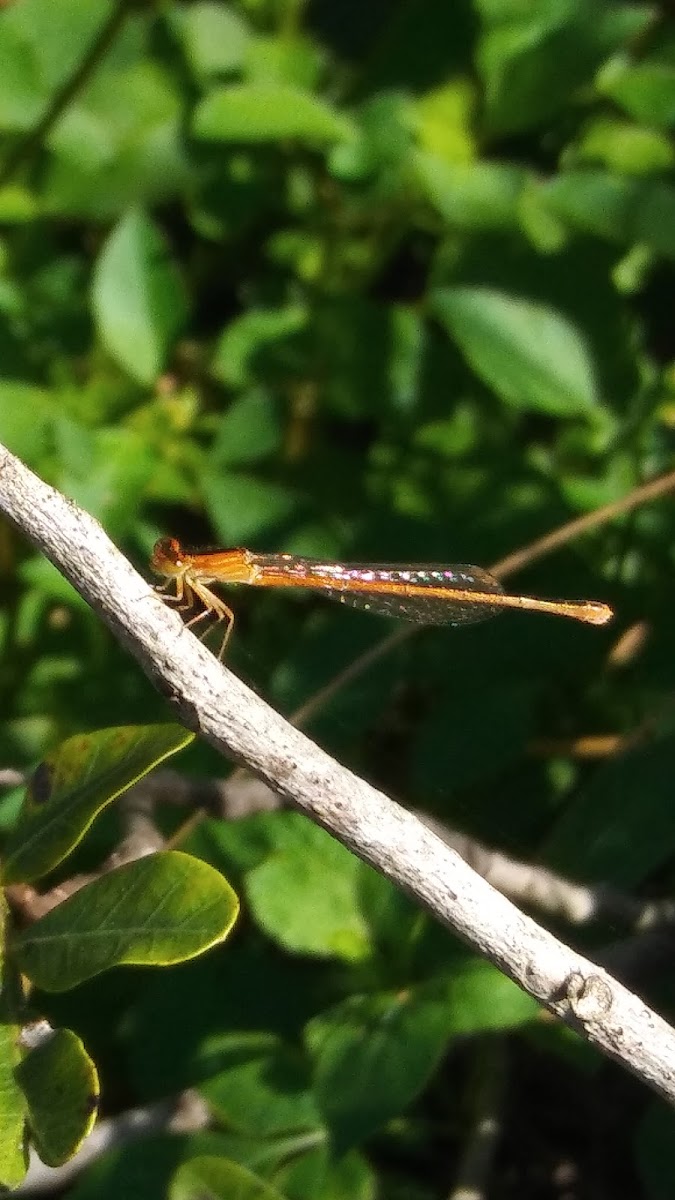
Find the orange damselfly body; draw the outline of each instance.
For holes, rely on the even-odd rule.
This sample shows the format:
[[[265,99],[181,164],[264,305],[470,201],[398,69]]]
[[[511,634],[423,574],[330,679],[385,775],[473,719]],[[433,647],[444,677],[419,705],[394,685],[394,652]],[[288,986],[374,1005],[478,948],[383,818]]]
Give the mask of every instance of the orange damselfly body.
[[[176,538],[164,537],[155,544],[151,560],[152,571],[165,578],[158,591],[175,585],[175,594],[164,597],[190,612],[201,604],[201,609],[186,622],[190,627],[212,616],[216,623],[225,622],[225,630],[218,658],[222,656],[234,623],[234,613],[212,589],[213,584],[243,584],[261,587],[287,587],[312,589],[353,607],[422,624],[457,625],[476,623],[507,609],[519,609],[568,617],[595,625],[604,625],[614,614],[604,602],[549,600],[507,593],[501,583],[485,569],[469,565],[349,564],[284,554],[257,554],[245,549],[206,552],[186,551]]]

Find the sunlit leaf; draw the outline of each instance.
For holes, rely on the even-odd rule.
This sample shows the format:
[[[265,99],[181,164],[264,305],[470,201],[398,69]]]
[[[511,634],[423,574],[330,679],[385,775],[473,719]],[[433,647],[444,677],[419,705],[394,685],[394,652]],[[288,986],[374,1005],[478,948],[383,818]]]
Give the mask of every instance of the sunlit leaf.
[[[432,300],[433,309],[463,351],[475,372],[509,404],[521,409],[529,409],[559,416],[575,416],[587,414],[598,402],[593,363],[582,333],[561,313],[546,305],[479,286],[438,289]]]
[[[152,384],[164,365],[174,340],[186,320],[187,304],[184,289],[163,239],[155,226],[142,212],[132,211],[113,230],[99,257],[93,283],[93,305],[102,340],[110,354],[139,383]]]
[[[287,85],[259,83],[216,89],[207,96],[197,108],[194,119],[194,135],[209,140],[246,143],[276,141],[281,138],[291,138],[312,144],[330,143],[353,135],[353,127],[348,118],[319,97]]]
[[[36,769],[28,788],[24,808],[17,826],[8,842],[2,867],[2,877],[5,883],[37,879],[55,867],[80,841],[98,813],[156,765],[188,744],[194,737],[179,725],[165,725],[120,727],[72,737],[65,742]]]
[[[59,1029],[25,1055],[16,1072],[17,1081],[26,1099],[31,1132],[42,1161],[51,1166],[61,1165],[73,1156],[92,1128],[96,1117],[99,1094],[98,1074],[80,1039],[69,1029]]]
[[[292,952],[357,960],[368,954],[369,938],[366,922],[360,909],[359,886],[361,864],[349,851],[323,830],[295,814],[286,814],[283,825],[279,824],[279,843],[277,851],[248,874],[247,896],[254,919],[266,933]]]
[[[209,865],[180,852],[168,851],[146,857],[125,865],[88,884],[16,936],[14,949],[23,972],[45,991],[64,991],[107,969],[124,964],[167,965],[192,958],[226,938],[238,914],[238,898],[224,878]]]

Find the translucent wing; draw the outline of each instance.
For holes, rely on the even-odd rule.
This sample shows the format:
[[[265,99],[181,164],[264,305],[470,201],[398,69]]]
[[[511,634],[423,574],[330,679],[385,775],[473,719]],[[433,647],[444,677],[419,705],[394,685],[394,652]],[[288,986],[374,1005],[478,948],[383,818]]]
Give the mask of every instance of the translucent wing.
[[[492,598],[504,594],[502,584],[486,571],[475,566],[424,564],[420,565],[390,564],[381,565],[326,563],[316,560],[280,555],[266,560],[262,555],[255,560],[262,568],[260,583],[302,587],[318,591],[343,604],[377,614],[424,624],[456,625],[480,622],[501,611],[501,607]]]

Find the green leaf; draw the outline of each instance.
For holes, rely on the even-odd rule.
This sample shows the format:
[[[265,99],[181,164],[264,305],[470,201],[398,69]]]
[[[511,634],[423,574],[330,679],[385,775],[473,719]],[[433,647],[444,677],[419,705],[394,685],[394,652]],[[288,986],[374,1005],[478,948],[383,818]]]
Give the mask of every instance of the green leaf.
[[[183,129],[184,99],[175,79],[150,59],[121,64],[110,55],[104,57],[86,88],[74,96],[48,137],[49,157],[46,163],[43,202],[50,215],[92,219],[97,223],[114,220],[134,206],[165,204],[180,194],[189,176]]]
[[[167,965],[195,957],[226,938],[238,914],[238,898],[224,878],[209,865],[178,851],[166,851],[129,863],[88,884],[15,938],[14,947],[21,970],[45,991],[64,991],[103,971],[122,964]]]
[[[90,734],[77,735],[67,740],[37,768],[28,787],[24,809],[18,824],[8,842],[2,869],[3,883],[33,881],[53,869],[80,841],[98,813],[155,766],[191,742],[194,736],[178,725],[163,724],[152,726],[132,726],[107,729]]]
[[[650,126],[668,128],[675,125],[675,63],[648,59],[638,63],[613,65],[600,78],[599,89],[632,116]]]
[[[199,1089],[222,1127],[265,1138],[294,1130],[319,1129],[320,1121],[310,1086],[309,1072],[305,1057],[294,1047],[288,1046],[270,1034],[227,1033],[209,1039],[197,1056],[196,1065],[200,1075],[209,1076]]]
[[[275,1173],[275,1181],[289,1200],[346,1200],[374,1200],[381,1194],[375,1172],[364,1156],[356,1151],[352,1151],[338,1158],[332,1152],[330,1145],[323,1145],[281,1164]]]
[[[628,122],[602,116],[597,118],[585,128],[573,150],[573,160],[580,163],[589,162],[599,163],[620,174],[636,175],[646,175],[672,167],[675,163],[675,151],[670,139],[666,134]]]
[[[0,441],[15,454],[33,464],[38,464],[47,447],[50,427],[53,414],[53,397],[45,390],[32,386],[21,380],[5,380],[0,380]]]
[[[256,389],[240,397],[231,404],[219,419],[210,458],[219,467],[250,463],[280,452],[283,444],[283,414],[280,406],[273,397],[260,389]]]
[[[531,1021],[538,1011],[538,1005],[491,965],[469,957],[449,977],[409,990],[365,996],[354,996],[312,1020],[307,1027],[307,1043],[316,1065],[314,1092],[340,1149],[359,1143],[392,1118],[400,1114],[423,1089],[440,1060],[451,1037],[489,1029],[506,1029]]]
[[[174,1175],[169,1192],[169,1200],[284,1200],[283,1195],[253,1172],[235,1162],[219,1157],[204,1155],[190,1160],[181,1165]]]
[[[185,293],[163,239],[155,226],[142,212],[132,211],[120,221],[109,237],[99,257],[94,275],[92,300],[101,338],[112,357],[139,383],[151,385],[163,367],[176,335],[183,327],[187,313],[187,303]]]
[[[610,241],[631,245],[642,241],[653,250],[670,258],[675,258],[675,188],[665,182],[624,177],[599,170],[586,169],[566,172],[549,182],[542,191],[542,197],[555,214],[582,231],[596,234]]]
[[[20,1045],[21,1030],[14,1016],[23,1003],[22,988],[14,962],[6,953],[9,919],[7,903],[3,891],[0,895],[0,1157],[0,1192],[17,1186],[24,1177],[28,1161],[25,1132],[26,1104],[15,1074],[21,1056]]]
[[[262,531],[273,529],[283,523],[298,510],[298,496],[294,490],[287,486],[267,481],[257,475],[222,471],[214,467],[203,470],[201,481],[204,505],[220,541],[228,546],[260,537]]]
[[[15,1076],[15,1069],[19,1061],[18,1049],[20,1030],[17,1025],[4,1021],[0,1025],[0,1188],[7,1189],[16,1187],[25,1176],[27,1165],[27,1154],[25,1142],[25,1129],[26,1109],[23,1095]]]
[[[518,201],[529,176],[522,168],[506,163],[480,162],[465,164],[450,164],[435,155],[418,153],[415,158],[415,164],[420,183],[427,197],[439,213],[453,229],[501,229],[516,228],[518,219]]]
[[[618,46],[648,24],[648,9],[621,5],[622,12],[615,14],[613,5],[599,2],[591,6],[584,0],[541,0],[531,4],[503,7],[499,4],[492,13],[490,4],[482,0],[481,7],[487,10],[483,34],[478,47],[478,64],[485,88],[485,119],[490,133],[502,134],[540,126],[551,118],[583,84],[590,84],[596,70],[610,50]]]
[[[247,898],[256,923],[271,937],[291,952],[356,961],[369,954],[370,946],[367,926],[360,908],[359,885],[361,866],[359,860],[328,834],[298,814],[286,814],[283,823],[279,823],[278,849],[268,860],[249,873],[246,886]]]
[[[509,404],[518,409],[538,411],[557,416],[576,416],[588,414],[598,402],[592,359],[581,333],[559,312],[545,305],[482,287],[458,287],[437,290],[432,297],[432,309],[461,348],[478,376]]]
[[[314,1091],[338,1148],[342,1151],[364,1140],[390,1119],[400,1114],[422,1089],[440,1060],[448,1041],[450,1015],[444,997],[424,1001],[418,993],[354,996],[311,1021],[307,1028],[307,1042],[316,1064]]]
[[[7,19],[7,15],[4,11],[0,23],[0,129],[3,133],[27,131],[38,121],[48,100],[49,90],[32,47],[20,28]]]
[[[252,32],[242,15],[219,3],[203,0],[180,11],[183,38],[186,56],[195,75],[203,80],[211,76],[234,72],[243,66],[252,40]]]
[[[99,1095],[98,1074],[80,1039],[70,1029],[59,1029],[26,1055],[16,1070],[16,1078],[26,1099],[32,1136],[42,1161],[52,1167],[59,1166],[73,1156],[93,1127],[96,1117]]]
[[[350,120],[328,103],[309,93],[287,85],[262,83],[254,85],[244,85],[214,89],[198,106],[195,112],[193,130],[195,136],[207,140],[249,143],[275,141],[286,138],[297,139],[310,145],[329,143],[354,136],[354,128]]]
[[[218,379],[233,388],[241,388],[255,381],[257,360],[264,352],[283,344],[302,332],[307,327],[309,316],[307,308],[304,304],[296,303],[280,308],[255,308],[247,310],[228,325],[218,341],[211,366],[212,374]]]

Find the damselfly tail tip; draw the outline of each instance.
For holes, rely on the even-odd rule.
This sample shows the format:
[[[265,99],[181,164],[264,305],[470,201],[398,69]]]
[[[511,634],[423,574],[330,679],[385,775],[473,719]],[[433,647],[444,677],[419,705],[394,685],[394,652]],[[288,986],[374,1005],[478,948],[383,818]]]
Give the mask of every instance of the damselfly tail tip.
[[[601,626],[607,624],[614,616],[613,610],[606,604],[602,602],[588,601],[583,605],[583,616],[580,618],[590,624]]]

